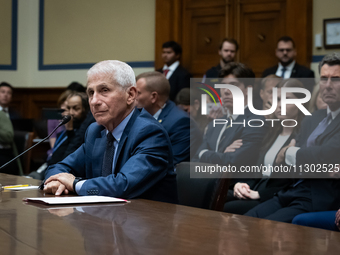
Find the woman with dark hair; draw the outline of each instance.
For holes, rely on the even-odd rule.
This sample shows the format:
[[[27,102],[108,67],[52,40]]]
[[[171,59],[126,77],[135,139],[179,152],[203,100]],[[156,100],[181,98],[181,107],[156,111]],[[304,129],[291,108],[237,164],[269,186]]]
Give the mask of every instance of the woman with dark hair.
[[[300,127],[300,124],[304,116],[302,112],[293,104],[286,104],[286,115],[282,115],[281,110],[281,87],[294,87],[303,88],[303,84],[299,81],[295,79],[286,79],[288,80],[283,80],[277,84],[278,106],[274,114],[274,118],[281,120],[279,121],[273,121],[273,127],[271,127],[269,132],[264,139],[257,165],[265,166],[269,169],[276,166],[275,160],[277,155],[282,148],[290,144],[297,134]],[[282,173],[267,171],[263,171],[262,176],[258,179],[252,179],[245,182],[238,182],[234,185],[233,190],[229,190],[227,201],[224,207],[224,211],[226,212],[238,214],[244,214],[257,205],[271,198],[280,190],[291,184],[291,179],[279,178],[272,178]],[[242,146],[242,140],[236,140],[233,144],[229,146],[227,151],[232,152]],[[286,99],[295,99],[304,97],[303,93],[286,93]],[[282,120],[286,120],[285,125],[281,125]]]

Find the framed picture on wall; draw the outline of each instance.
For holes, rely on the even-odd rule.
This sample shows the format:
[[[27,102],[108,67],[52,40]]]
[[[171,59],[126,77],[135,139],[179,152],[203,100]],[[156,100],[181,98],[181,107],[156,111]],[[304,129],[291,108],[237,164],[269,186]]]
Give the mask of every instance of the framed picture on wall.
[[[331,19],[324,19],[323,22],[323,26],[324,44],[324,48],[327,49],[333,49],[340,48],[340,18],[335,18]]]

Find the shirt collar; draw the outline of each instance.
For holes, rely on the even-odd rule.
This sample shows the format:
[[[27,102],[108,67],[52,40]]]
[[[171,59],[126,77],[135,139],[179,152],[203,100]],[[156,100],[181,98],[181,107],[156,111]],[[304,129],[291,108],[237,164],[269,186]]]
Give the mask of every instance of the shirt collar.
[[[135,110],[134,108],[133,111],[118,125],[112,132],[112,134],[116,141],[119,143],[120,139],[125,128],[131,117]],[[106,134],[110,131],[106,130]]]
[[[9,109],[8,107],[4,107],[0,106],[0,111],[7,110],[8,113]]]
[[[331,113],[332,117],[332,120],[334,120],[340,112],[340,108],[339,108],[335,111],[331,111],[329,107],[327,105],[327,114]]]
[[[234,120],[236,120],[239,115],[233,114],[234,115],[230,115],[229,110],[227,110],[227,114],[228,118],[230,117]],[[243,108],[246,109],[247,109],[248,106],[247,105]]]
[[[163,110],[166,105],[166,102],[153,116],[157,121],[162,111],[162,108]]]
[[[286,71],[291,71],[292,70],[294,66],[296,61],[295,60],[287,66],[285,67],[286,69]],[[279,70],[282,70],[283,67],[281,63],[279,61],[278,67],[279,65]]]
[[[179,66],[180,62],[179,61],[175,61],[173,64],[168,67],[166,64],[163,66],[163,70],[170,69],[168,70],[173,71]]]

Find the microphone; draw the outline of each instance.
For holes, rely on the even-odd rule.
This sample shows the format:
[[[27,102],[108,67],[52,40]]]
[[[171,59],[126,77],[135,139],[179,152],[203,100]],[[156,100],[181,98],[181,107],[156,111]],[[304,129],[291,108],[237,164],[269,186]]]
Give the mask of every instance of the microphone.
[[[65,115],[67,116],[64,116],[56,128],[46,137],[42,140],[36,144],[32,146],[14,158],[0,167],[1,170],[3,168],[14,161],[32,149],[36,146],[48,139],[59,127],[67,123],[71,120],[71,116],[69,115]]]

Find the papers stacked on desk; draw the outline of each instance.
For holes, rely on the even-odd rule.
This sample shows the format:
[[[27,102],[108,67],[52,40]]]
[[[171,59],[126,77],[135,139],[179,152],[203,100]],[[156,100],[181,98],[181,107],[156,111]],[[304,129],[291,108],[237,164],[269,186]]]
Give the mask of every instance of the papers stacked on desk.
[[[24,198],[23,200],[27,202],[33,202],[46,204],[53,205],[77,204],[96,203],[124,203],[129,202],[129,201],[122,199],[112,197],[100,196],[75,196],[73,197],[48,197],[28,198]]]

